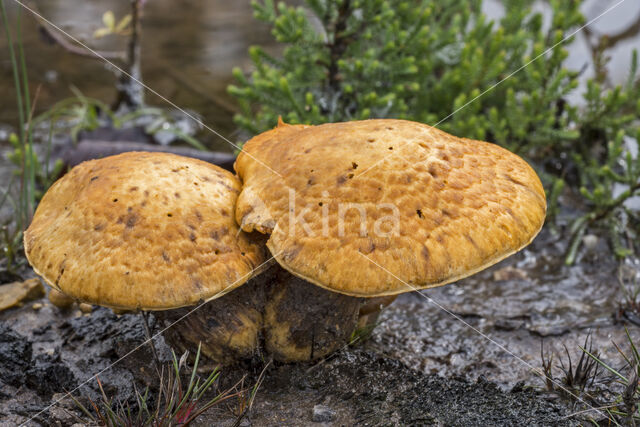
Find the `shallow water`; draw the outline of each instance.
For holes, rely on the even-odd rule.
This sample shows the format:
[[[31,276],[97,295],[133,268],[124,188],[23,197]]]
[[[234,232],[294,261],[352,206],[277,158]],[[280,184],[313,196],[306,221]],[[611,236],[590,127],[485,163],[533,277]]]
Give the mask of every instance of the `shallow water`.
[[[250,45],[259,44],[269,46],[272,42],[269,29],[255,21],[248,1],[230,2],[222,0],[199,2],[188,0],[152,0],[145,3],[142,21],[141,55],[143,83],[181,107],[199,113],[204,123],[233,141],[236,137],[232,116],[236,108],[232,98],[226,94],[226,87],[232,80],[231,71],[234,66],[246,68],[249,64],[247,50]],[[73,55],[56,46],[49,45],[38,32],[36,22],[27,10],[22,13],[23,38],[32,95],[40,86],[36,109],[42,111],[57,101],[74,95],[69,87],[76,86],[84,95],[110,102],[115,100],[116,76],[103,61]],[[93,48],[105,51],[124,49],[126,39],[114,35],[97,40],[93,38],[93,32],[103,26],[101,18],[105,11],[112,10],[118,19],[129,12],[127,1],[108,0],[97,2],[82,2],[63,0],[33,1],[43,16]],[[6,107],[14,103],[14,92],[9,57],[3,54],[0,71],[5,78],[0,79],[0,99],[5,100],[0,111],[0,123],[17,124],[17,109]],[[209,132],[203,132],[201,138],[213,149],[230,151],[234,148]],[[6,0],[11,22],[15,22],[18,5],[11,0]],[[147,103],[169,107],[165,102],[147,93]],[[0,51],[7,52],[6,37],[0,37]]]

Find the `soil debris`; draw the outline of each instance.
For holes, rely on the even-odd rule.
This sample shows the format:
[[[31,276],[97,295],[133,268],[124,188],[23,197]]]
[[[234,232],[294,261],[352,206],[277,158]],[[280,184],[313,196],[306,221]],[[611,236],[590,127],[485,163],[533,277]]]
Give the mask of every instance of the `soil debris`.
[[[2,285],[0,285],[0,311],[17,306],[23,303],[37,299],[44,295],[44,287],[39,279],[33,278],[20,282],[14,282]]]

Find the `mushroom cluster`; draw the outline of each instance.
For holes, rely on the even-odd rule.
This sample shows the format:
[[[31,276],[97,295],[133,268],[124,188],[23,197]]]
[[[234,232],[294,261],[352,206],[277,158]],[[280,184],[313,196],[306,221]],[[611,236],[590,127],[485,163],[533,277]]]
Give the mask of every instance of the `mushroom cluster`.
[[[197,160],[164,153],[127,153],[79,164],[51,187],[42,200],[25,235],[25,252],[35,271],[54,288],[78,300],[119,309],[152,311],[169,326],[163,334],[170,344],[182,350],[202,344],[202,354],[216,363],[229,364],[264,352],[283,362],[316,360],[345,345],[357,332],[373,327],[379,311],[401,293],[448,284],[490,266],[530,244],[544,222],[546,207],[544,192],[537,175],[523,159],[493,144],[458,138],[423,124],[399,120],[369,120],[313,126],[279,124],[276,128],[248,140],[235,163],[236,176],[213,165]]]

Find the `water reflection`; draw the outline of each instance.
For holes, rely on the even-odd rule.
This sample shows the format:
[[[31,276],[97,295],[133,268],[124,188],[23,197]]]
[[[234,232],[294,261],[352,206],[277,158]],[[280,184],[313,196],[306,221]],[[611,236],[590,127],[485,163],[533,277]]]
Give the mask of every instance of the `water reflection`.
[[[231,79],[231,69],[235,66],[248,67],[247,49],[250,45],[272,43],[268,28],[254,21],[249,1],[233,2],[218,0],[204,2],[189,0],[147,0],[144,5],[142,44],[142,71],[145,84],[182,107],[196,111],[201,114],[205,123],[225,135],[233,138],[234,126],[231,119],[235,107],[225,88]],[[67,53],[59,47],[47,45],[37,30],[37,23],[25,10],[22,15],[23,37],[32,92],[40,85],[37,107],[42,111],[58,100],[72,95],[69,86],[75,86],[86,95],[109,101],[114,100],[116,76],[103,61],[80,57]],[[121,0],[90,2],[75,0],[42,0],[32,2],[45,17],[84,42],[100,50],[114,50],[124,48],[125,39],[111,36],[98,40],[92,39],[93,32],[102,25],[101,19],[103,12],[111,9],[118,18],[129,12],[129,2]],[[0,85],[0,95],[7,105],[11,105],[15,98],[8,56],[2,63],[1,70],[4,77]],[[4,107],[0,112],[0,123],[17,123],[17,109]],[[213,135],[206,134],[201,138],[217,149],[232,149]],[[19,6],[11,0],[6,0],[10,21],[15,24]],[[163,106],[162,101],[148,93],[146,102]],[[0,38],[0,49],[6,53],[6,38]]]

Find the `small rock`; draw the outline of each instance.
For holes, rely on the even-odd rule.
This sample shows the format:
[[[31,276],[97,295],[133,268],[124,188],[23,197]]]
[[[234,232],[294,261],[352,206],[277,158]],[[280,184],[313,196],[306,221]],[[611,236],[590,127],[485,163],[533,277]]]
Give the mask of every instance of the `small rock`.
[[[525,321],[521,319],[499,318],[495,320],[494,327],[499,330],[507,331],[511,331],[516,330],[525,325]]]
[[[532,333],[542,337],[557,336],[561,336],[571,331],[568,326],[560,324],[559,325],[555,325],[533,325],[526,328]]]
[[[22,282],[15,282],[3,285],[0,286],[0,311],[17,306],[24,302],[36,299],[44,296],[44,287],[38,278],[33,278]]]
[[[494,281],[513,280],[522,280],[527,279],[527,275],[525,271],[511,266],[506,267],[502,268],[493,272],[493,277]]]
[[[48,297],[50,302],[55,306],[63,310],[67,309],[73,305],[74,299],[54,288],[51,288]]]
[[[64,426],[65,425],[72,425],[73,422],[77,420],[77,416],[74,416],[69,410],[62,408],[58,407],[54,405],[49,410],[49,418],[51,423],[50,425]]]
[[[58,79],[58,72],[55,70],[47,70],[44,74],[44,79],[49,83],[55,83]]]
[[[78,306],[81,312],[87,314],[92,312],[93,306],[89,304],[85,303],[80,303]]]
[[[43,304],[41,303],[35,303],[32,305],[32,309],[35,311],[39,311],[43,306]]]
[[[53,404],[55,402],[56,405],[67,409],[75,409],[75,405],[74,400],[70,398],[68,393],[67,393],[58,392],[53,394],[51,399]]]
[[[320,404],[316,404],[313,408],[313,412],[312,419],[313,422],[331,422],[335,415],[335,411],[328,407]]]
[[[595,250],[598,244],[599,240],[598,236],[592,234],[588,234],[583,237],[582,241],[584,246],[587,251],[587,252],[591,252]]]

